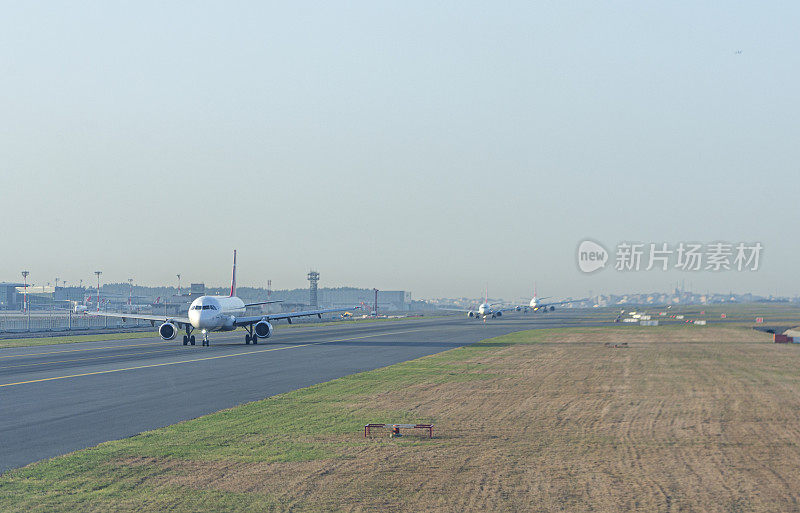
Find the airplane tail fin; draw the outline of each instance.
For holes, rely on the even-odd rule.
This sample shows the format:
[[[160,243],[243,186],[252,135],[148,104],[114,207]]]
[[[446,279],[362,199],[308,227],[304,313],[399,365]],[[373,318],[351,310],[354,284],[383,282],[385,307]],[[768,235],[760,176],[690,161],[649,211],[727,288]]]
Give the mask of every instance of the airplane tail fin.
[[[230,297],[234,297],[236,293],[236,250],[234,250],[233,259],[232,281],[231,286]]]

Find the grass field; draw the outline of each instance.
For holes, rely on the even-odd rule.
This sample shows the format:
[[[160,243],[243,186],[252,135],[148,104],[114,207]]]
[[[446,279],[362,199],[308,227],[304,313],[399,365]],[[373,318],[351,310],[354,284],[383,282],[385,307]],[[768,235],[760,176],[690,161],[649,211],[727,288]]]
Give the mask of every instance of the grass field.
[[[672,326],[655,328],[621,327],[527,331],[303,389],[8,472],[0,478],[0,511],[210,511],[233,510],[286,511],[371,511],[375,509],[453,511],[797,511],[800,507],[800,478],[793,476],[800,463],[800,376],[800,346],[771,344],[769,335],[742,328]],[[412,435],[392,440],[383,433],[365,440],[362,427],[367,422],[435,422],[437,436],[432,440]],[[606,347],[626,342],[627,348]]]

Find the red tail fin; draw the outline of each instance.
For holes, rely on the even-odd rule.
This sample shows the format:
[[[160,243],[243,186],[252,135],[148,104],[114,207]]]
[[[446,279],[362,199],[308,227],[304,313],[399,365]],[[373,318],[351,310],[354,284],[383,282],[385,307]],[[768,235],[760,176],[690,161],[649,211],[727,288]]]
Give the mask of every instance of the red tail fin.
[[[236,250],[234,250],[233,258],[233,262],[232,281],[231,286],[230,297],[234,297],[236,293]]]

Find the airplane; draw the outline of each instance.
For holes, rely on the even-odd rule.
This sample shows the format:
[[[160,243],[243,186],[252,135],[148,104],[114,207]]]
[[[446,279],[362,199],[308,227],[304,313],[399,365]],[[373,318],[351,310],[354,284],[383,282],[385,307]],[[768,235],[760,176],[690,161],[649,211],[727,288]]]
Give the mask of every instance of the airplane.
[[[183,345],[195,345],[196,339],[192,332],[198,328],[203,335],[202,346],[210,346],[208,334],[214,331],[231,331],[243,326],[248,332],[245,336],[245,344],[257,344],[260,338],[269,338],[274,330],[271,321],[284,320],[291,324],[293,318],[317,315],[320,319],[324,313],[339,312],[353,309],[351,308],[323,309],[274,314],[245,315],[246,307],[282,302],[280,300],[245,303],[236,295],[236,250],[234,250],[232,280],[229,296],[201,296],[192,301],[186,317],[163,315],[135,315],[122,313],[86,312],[87,315],[111,317],[126,319],[136,319],[149,320],[154,327],[156,322],[162,323],[157,330],[162,340],[171,340],[175,338],[179,329],[185,330]]]
[[[71,306],[70,310],[74,313],[82,313],[87,311],[88,307],[87,305],[90,300],[90,297],[86,297],[83,302],[75,300],[62,300],[68,302]]]
[[[557,302],[542,302],[542,300],[550,298],[551,296],[541,298],[537,296],[536,288],[536,284],[534,284],[534,291],[533,296],[530,302],[527,306],[519,306],[515,307],[516,311],[524,310],[526,314],[529,310],[529,309],[535,312],[538,311],[546,312],[555,310],[555,306],[582,301],[584,299],[574,300],[569,300]]]
[[[88,311],[88,305],[91,300],[91,296],[85,297],[83,302],[73,301],[73,313],[82,313]]]
[[[487,302],[483,302],[485,303],[480,304],[477,311],[468,311],[467,314],[468,317],[477,319],[481,318],[485,321],[488,317],[493,318],[501,317],[503,313],[503,309],[495,309],[491,308],[497,303],[490,304]]]
[[[488,288],[487,286],[485,301],[479,305],[477,311],[471,310],[467,311],[467,316],[470,318],[481,319],[485,322],[487,318],[497,318],[502,316],[505,309],[492,308],[499,303],[489,303],[488,294]]]

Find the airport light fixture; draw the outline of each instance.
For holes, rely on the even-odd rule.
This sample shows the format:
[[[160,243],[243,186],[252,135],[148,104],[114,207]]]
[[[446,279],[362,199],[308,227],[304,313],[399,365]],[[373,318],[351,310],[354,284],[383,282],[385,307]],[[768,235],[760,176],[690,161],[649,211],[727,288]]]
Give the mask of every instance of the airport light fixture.
[[[25,270],[21,272],[24,282],[23,306],[23,312],[27,312],[28,307],[27,300],[27,278],[30,273],[29,271]]]
[[[99,313],[100,309],[100,276],[102,273],[102,271],[95,271],[94,274],[96,274],[97,278],[97,310]]]

